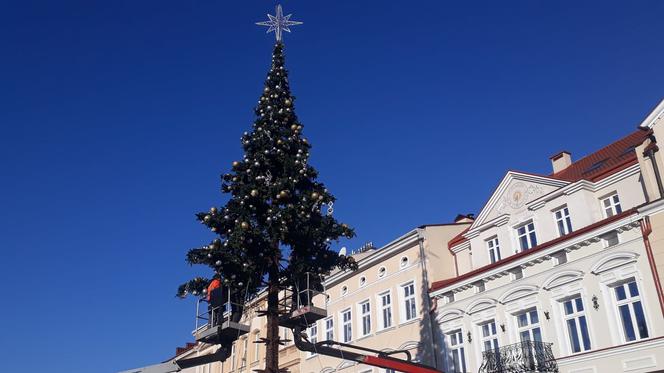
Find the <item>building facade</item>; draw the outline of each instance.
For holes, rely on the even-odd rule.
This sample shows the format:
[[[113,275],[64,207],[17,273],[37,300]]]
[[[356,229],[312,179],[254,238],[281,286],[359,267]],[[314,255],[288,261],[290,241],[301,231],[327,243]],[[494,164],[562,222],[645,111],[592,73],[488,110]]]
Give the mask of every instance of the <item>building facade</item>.
[[[327,317],[315,323],[307,332],[310,342],[332,340],[382,351],[407,350],[414,361],[433,366],[436,359],[434,341],[432,331],[431,306],[428,290],[430,286],[429,277],[452,276],[453,268],[444,263],[451,263],[452,257],[446,246],[446,242],[470,225],[470,220],[460,215],[455,223],[450,224],[422,226],[407,233],[379,249],[367,248],[354,255],[359,267],[357,271],[334,272],[324,280],[327,302],[317,306],[327,308]],[[302,352],[300,359],[300,373],[324,372],[375,373],[386,371],[377,368],[314,353]],[[395,357],[406,358],[402,353]]]
[[[448,244],[458,271],[454,277],[434,281],[430,294],[437,304],[435,315],[440,342],[439,365],[446,372],[554,371],[577,373],[606,372],[650,372],[664,369],[664,312],[658,267],[662,266],[662,255],[664,218],[660,216],[661,181],[650,163],[652,158],[643,152],[653,140],[654,128],[642,128],[574,163],[567,151],[552,156],[553,172],[548,176],[511,171],[506,174],[471,226]],[[661,118],[662,103],[656,110]]]

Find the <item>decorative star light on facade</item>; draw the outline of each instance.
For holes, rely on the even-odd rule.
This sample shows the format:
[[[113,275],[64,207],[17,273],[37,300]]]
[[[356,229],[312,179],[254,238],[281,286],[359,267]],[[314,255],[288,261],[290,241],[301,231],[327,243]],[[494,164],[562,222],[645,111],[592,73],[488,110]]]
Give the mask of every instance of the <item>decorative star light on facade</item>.
[[[289,26],[299,25],[304,22],[292,21],[290,20],[291,14],[284,16],[281,5],[276,5],[276,14],[275,16],[268,14],[269,21],[259,22],[256,23],[257,25],[269,27],[267,33],[273,32],[274,30],[277,42],[281,42],[282,38],[282,31],[290,32]]]

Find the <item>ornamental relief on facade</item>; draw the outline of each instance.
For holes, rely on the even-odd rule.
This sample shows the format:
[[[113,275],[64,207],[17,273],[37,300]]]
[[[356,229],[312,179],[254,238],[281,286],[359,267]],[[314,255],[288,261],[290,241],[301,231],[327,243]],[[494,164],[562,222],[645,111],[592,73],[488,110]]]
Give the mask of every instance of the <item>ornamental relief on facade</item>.
[[[496,210],[499,216],[506,213],[514,213],[522,210],[527,203],[539,197],[545,193],[541,186],[533,184],[529,185],[520,181],[514,183],[506,190],[501,199]]]

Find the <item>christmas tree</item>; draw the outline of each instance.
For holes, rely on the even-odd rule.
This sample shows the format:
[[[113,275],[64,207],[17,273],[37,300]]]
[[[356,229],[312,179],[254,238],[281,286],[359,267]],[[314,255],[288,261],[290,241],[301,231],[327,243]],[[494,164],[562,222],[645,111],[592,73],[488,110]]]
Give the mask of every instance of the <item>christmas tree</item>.
[[[325,275],[335,268],[355,269],[356,265],[351,257],[341,256],[331,249],[331,244],[341,238],[354,236],[353,230],[335,219],[332,214],[335,198],[318,179],[318,172],[308,163],[311,146],[302,133],[303,127],[294,112],[294,99],[289,88],[288,73],[284,65],[284,44],[278,39],[272,55],[272,62],[262,94],[255,109],[256,118],[251,132],[245,132],[241,139],[245,157],[232,163],[232,170],[222,176],[222,192],[230,197],[225,206],[196,214],[198,220],[219,236],[203,247],[191,249],[187,254],[187,263],[209,266],[214,272],[213,278],[217,278],[243,297],[251,296],[264,289],[267,293],[267,308],[266,367],[265,372],[278,373],[278,324],[279,311],[278,304],[279,290],[296,286],[307,272]],[[198,277],[178,287],[178,296],[183,297],[188,294],[203,295],[211,279]]]

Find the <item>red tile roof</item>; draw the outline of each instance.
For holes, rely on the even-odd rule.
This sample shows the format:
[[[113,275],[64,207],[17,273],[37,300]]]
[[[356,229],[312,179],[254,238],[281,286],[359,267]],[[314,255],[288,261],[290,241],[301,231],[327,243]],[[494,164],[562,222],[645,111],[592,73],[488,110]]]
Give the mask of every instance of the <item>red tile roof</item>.
[[[529,250],[523,251],[503,259],[491,264],[486,265],[456,277],[434,282],[431,286],[430,291],[434,291],[455,283],[460,282],[471,277],[499,266],[505,265],[525,256],[531,255],[544,249],[561,242],[575,237],[607,224],[625,217],[636,212],[638,208],[634,208],[584,227],[569,234],[540,244]]]
[[[634,147],[641,144],[649,135],[649,131],[638,130],[614,142],[597,151],[574,162],[569,166],[559,172],[550,175],[550,177],[562,180],[573,182],[581,180],[597,181],[636,163],[637,159]]]

